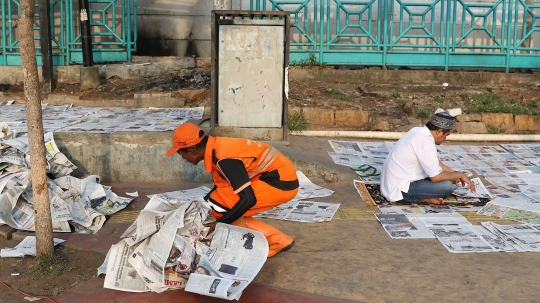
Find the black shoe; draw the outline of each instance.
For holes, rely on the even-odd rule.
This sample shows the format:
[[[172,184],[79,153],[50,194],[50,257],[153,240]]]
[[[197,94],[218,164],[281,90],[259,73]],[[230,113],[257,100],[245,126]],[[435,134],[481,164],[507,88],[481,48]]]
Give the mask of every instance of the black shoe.
[[[289,250],[293,247],[295,242],[294,243],[294,239],[292,243],[285,247],[277,253],[275,253],[277,254],[273,256],[275,256],[283,252],[285,252]]]

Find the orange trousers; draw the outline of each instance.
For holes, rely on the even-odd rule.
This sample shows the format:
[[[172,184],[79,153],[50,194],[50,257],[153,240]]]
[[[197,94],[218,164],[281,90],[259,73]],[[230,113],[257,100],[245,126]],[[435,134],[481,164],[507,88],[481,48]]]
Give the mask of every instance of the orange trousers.
[[[251,217],[257,213],[268,210],[291,200],[296,196],[298,189],[288,191],[284,191],[271,186],[264,182],[257,179],[252,181],[251,185],[254,191],[257,201],[256,205],[247,211],[244,216],[236,220],[232,225],[243,227],[262,232],[265,236],[269,244],[269,250],[268,257],[271,257],[278,253],[285,248],[293,243],[293,238],[282,232],[272,226]],[[219,188],[219,186],[215,191],[211,193],[210,197],[214,200],[226,207],[231,208],[238,202],[239,196],[234,194],[231,186]],[[212,210],[212,215],[219,219],[222,215]]]

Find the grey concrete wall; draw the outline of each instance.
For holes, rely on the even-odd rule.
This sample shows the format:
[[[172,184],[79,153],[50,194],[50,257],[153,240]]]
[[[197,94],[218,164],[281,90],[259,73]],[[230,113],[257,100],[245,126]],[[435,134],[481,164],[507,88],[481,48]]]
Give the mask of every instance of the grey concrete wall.
[[[55,140],[59,148],[78,168],[72,175],[79,177],[90,174],[99,174],[104,182],[164,182],[183,181],[212,182],[209,174],[205,172],[202,162],[195,166],[183,160],[180,156],[174,155],[168,158],[164,155],[171,145],[172,132],[131,133],[126,131],[110,134],[55,133]]]

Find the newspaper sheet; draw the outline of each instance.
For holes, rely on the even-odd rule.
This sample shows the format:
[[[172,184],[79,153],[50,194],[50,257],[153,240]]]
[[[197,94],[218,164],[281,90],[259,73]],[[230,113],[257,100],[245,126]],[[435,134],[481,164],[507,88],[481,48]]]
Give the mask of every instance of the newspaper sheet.
[[[422,222],[425,226],[429,227],[446,226],[468,226],[472,225],[466,218],[461,215],[457,213],[434,213],[430,214],[422,214],[406,215],[412,223],[418,222]]]
[[[326,222],[331,221],[334,215],[339,208],[340,204],[328,203],[320,202],[302,201],[298,201],[297,203],[285,217],[284,220],[287,220],[301,222]]]
[[[514,247],[497,235],[491,232],[483,226],[479,225],[473,225],[469,227],[477,234],[477,235],[481,237],[492,246],[495,250],[499,251],[508,252],[515,252],[517,251]]]
[[[35,236],[27,236],[17,245],[13,248],[1,249],[0,253],[0,257],[4,258],[5,257],[23,257],[27,255],[32,256],[36,256],[36,240]],[[66,241],[62,239],[53,238],[53,245],[55,246]]]
[[[525,250],[512,239],[502,232],[497,229],[493,222],[481,222],[481,225],[485,228],[492,233],[497,236],[508,245],[515,249],[518,252],[524,252]]]
[[[146,207],[141,212],[134,223],[121,235],[128,245],[132,246],[140,242],[155,233],[158,232],[168,219],[178,207],[176,204],[171,204],[169,200],[157,195],[152,197]],[[178,205],[185,205],[187,202]],[[152,204],[152,208],[147,207]]]
[[[540,203],[534,203],[536,201],[524,195],[519,195],[508,198],[498,198],[491,201],[478,211],[478,214],[508,219],[524,223],[539,224],[540,222]]]
[[[313,184],[301,171],[297,170],[297,175],[299,182],[299,189],[298,193],[293,200],[297,200],[313,198],[326,197],[332,195],[335,191]]]
[[[133,253],[134,247],[129,246],[122,240],[113,246],[110,251],[109,261],[108,262],[106,275],[104,281],[104,288],[133,292],[146,292],[151,290],[146,285],[146,283],[139,275],[135,269],[131,265],[128,260]]]
[[[197,267],[197,273],[192,274],[187,283],[185,290],[199,294],[231,300],[239,298],[242,292],[256,276],[266,261],[268,253],[268,242],[262,233],[248,229],[230,225],[218,223],[216,229],[210,248]]]
[[[467,187],[463,187],[460,183],[453,192],[454,195],[462,197],[467,197],[488,198],[493,198],[493,197],[483,184],[480,178],[474,178],[469,180],[475,185],[476,192],[471,192]]]
[[[540,231],[528,224],[520,224],[502,225],[495,223],[491,222],[491,225],[513,242],[520,246],[524,251],[540,252]]]
[[[302,201],[292,200],[277,207],[264,212],[258,213],[253,217],[268,218],[301,222],[324,222],[331,221],[336,212],[341,204],[306,201]]]
[[[536,202],[540,202],[540,186],[535,186],[527,185],[529,186],[520,185],[519,188],[520,189],[522,194],[535,200]]]
[[[328,153],[334,162],[335,164],[347,166],[351,166],[351,165],[364,163],[365,162],[361,159],[359,155],[352,154],[348,154],[332,152],[328,152]]]
[[[357,142],[348,141],[328,140],[329,143],[333,150],[338,153],[353,154],[362,154],[362,151],[360,147]]]
[[[484,176],[486,180],[492,184],[499,185],[507,185],[522,184],[526,184],[526,182],[521,179],[521,174],[503,173],[505,174],[485,174]],[[523,176],[528,175],[526,174],[522,174]]]
[[[181,204],[167,220],[160,230],[142,243],[136,249],[130,259],[131,263],[137,271],[147,282],[152,291],[159,292],[167,289],[184,288],[187,280],[192,269],[192,265],[196,257],[195,248],[200,238],[204,236],[203,229],[203,222],[207,217],[209,213],[209,209],[203,208],[199,202]]]
[[[426,238],[435,238],[432,232],[425,226],[423,222],[417,220],[415,221],[410,221],[408,215],[402,214],[375,214],[375,216],[380,223],[391,238],[396,239],[403,239]]]
[[[449,252],[454,253],[483,252],[492,252],[499,251],[494,248],[482,237],[476,234],[474,230],[469,226],[439,226],[435,227],[430,227],[431,230],[437,238]]]
[[[416,205],[412,206],[406,205],[378,205],[379,210],[383,213],[388,214],[412,214],[435,213],[454,213],[454,210],[450,206],[444,205],[437,206],[431,205]]]
[[[529,185],[540,185],[540,174],[538,173],[533,173],[529,174],[520,174],[519,177],[523,182]]]

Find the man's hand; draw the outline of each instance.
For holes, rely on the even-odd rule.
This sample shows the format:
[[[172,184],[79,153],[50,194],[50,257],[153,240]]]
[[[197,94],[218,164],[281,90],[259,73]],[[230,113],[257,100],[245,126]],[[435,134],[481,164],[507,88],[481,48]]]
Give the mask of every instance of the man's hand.
[[[476,190],[475,186],[467,176],[466,174],[462,173],[461,172],[461,176],[457,179],[455,180],[456,184],[461,183],[462,186],[465,187],[472,192],[476,192]]]
[[[204,224],[205,227],[209,227],[209,229],[207,235],[209,235],[213,233],[218,222],[217,221],[213,221],[215,222],[212,222]]]

